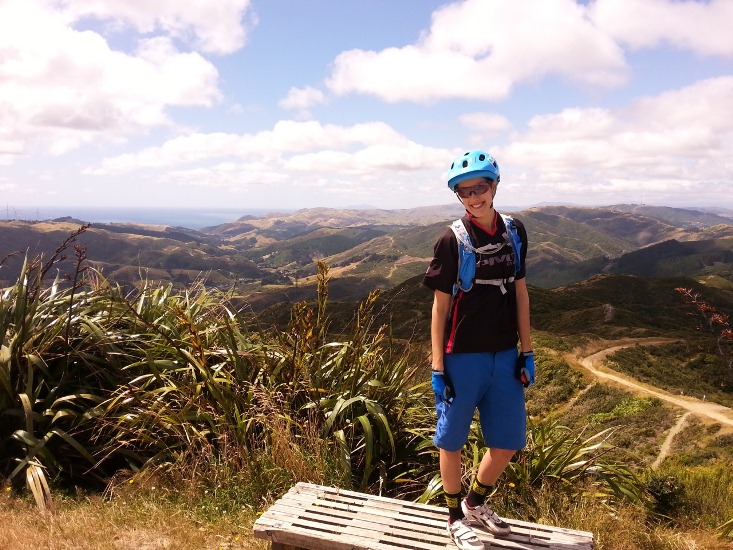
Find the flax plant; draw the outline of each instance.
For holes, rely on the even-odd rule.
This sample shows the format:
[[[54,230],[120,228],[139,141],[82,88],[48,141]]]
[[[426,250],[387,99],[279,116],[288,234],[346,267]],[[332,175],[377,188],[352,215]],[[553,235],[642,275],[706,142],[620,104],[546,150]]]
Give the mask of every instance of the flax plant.
[[[520,505],[530,509],[537,509],[539,504],[536,499],[539,490],[549,488],[553,492],[575,497],[588,496],[607,503],[624,500],[637,504],[644,504],[647,498],[644,482],[630,460],[623,462],[610,456],[610,450],[618,450],[611,442],[614,429],[606,429],[588,436],[583,432],[575,433],[552,420],[529,426],[527,445],[510,464],[501,482],[508,504]]]
[[[89,437],[93,416],[88,413],[99,400],[102,389],[116,385],[116,381],[106,368],[110,343],[104,330],[100,328],[96,305],[100,298],[96,292],[83,292],[86,252],[83,247],[75,246],[76,261],[68,283],[58,276],[47,285],[45,279],[53,267],[60,266],[65,258],[64,253],[84,230],[85,226],[65,240],[48,261],[44,262],[41,256],[30,259],[26,257],[15,285],[3,290],[0,296],[0,440],[0,473],[17,483],[25,479],[40,508],[51,507],[48,478],[62,477],[82,483],[96,463]],[[91,479],[100,479],[92,473]]]
[[[284,429],[293,442],[318,434],[324,447],[323,456],[340,456],[339,470],[360,490],[391,491],[398,475],[403,484],[412,468],[409,464],[415,437],[410,428],[421,392],[414,373],[424,364],[396,351],[384,327],[373,328],[375,292],[356,311],[351,333],[338,341],[329,341],[327,307],[328,267],[320,263],[318,299],[313,307],[303,303],[293,305],[289,330],[275,335],[248,329],[220,295],[210,294],[202,284],[176,296],[170,287],[143,286],[137,298],[129,303],[128,354],[139,358],[123,367],[127,380],[99,407],[102,423],[97,437],[106,443],[106,454],[126,457],[131,468],[184,464],[200,454],[215,455],[225,439],[230,450],[235,443],[252,460],[263,461],[256,455],[282,448]],[[271,457],[273,465],[280,457]]]
[[[174,294],[171,285],[156,286],[144,284],[137,297],[128,304],[128,330],[132,334],[131,345],[136,349],[130,355],[134,360],[123,367],[127,382],[99,407],[102,423],[98,438],[106,442],[108,453],[126,455],[132,468],[136,468],[145,463],[152,464],[181,462],[215,444],[219,436],[227,435],[245,447],[249,438],[254,395],[252,388],[267,356],[254,337],[251,341],[236,325],[235,314],[225,305],[224,296],[209,293],[201,281],[180,295]]]
[[[379,492],[394,491],[396,484],[407,482],[413,469],[409,464],[414,458],[415,437],[410,430],[424,390],[417,381],[416,373],[426,365],[415,356],[397,352],[385,326],[374,327],[374,309],[379,293],[374,291],[357,307],[349,333],[335,341],[328,341],[328,266],[318,263],[318,296],[314,307],[299,303],[293,308],[290,327],[281,340],[281,362],[274,370],[280,374],[285,373],[292,382],[289,388],[293,397],[293,414],[300,416],[315,410],[321,422],[321,432],[325,443],[334,447],[340,459],[342,469],[350,474],[354,488]]]

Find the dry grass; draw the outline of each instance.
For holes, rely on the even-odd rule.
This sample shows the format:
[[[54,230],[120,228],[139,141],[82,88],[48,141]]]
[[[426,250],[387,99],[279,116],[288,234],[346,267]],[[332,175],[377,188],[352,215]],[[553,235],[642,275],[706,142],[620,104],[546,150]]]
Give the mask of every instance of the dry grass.
[[[578,509],[578,520],[582,521],[583,528],[594,533],[596,550],[700,550],[704,549],[713,550],[731,549],[730,543],[716,537],[709,531],[681,529],[670,526],[657,526],[645,525],[639,521],[640,512],[630,505],[602,513],[596,508],[592,514],[586,515]]]
[[[14,497],[4,489],[0,499],[0,548],[6,550],[224,550],[265,549],[267,544],[252,537],[252,524],[256,516],[251,510],[202,520],[201,515],[190,512],[185,506],[178,506],[162,500],[139,495],[105,500],[98,496],[56,500],[57,513],[41,515],[31,502]]]
[[[643,510],[632,504],[617,504],[612,510],[594,498],[562,497],[555,493],[545,493],[539,499],[540,505],[538,523],[592,532],[594,536],[595,550],[721,550],[733,548],[732,542],[718,538],[709,530],[704,531],[690,525],[682,526],[655,524],[645,521],[646,514]]]

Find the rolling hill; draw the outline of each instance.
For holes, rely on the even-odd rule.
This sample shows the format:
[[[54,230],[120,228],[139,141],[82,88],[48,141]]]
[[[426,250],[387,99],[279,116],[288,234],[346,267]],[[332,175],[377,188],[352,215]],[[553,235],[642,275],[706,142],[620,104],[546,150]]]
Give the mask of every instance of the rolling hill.
[[[246,216],[235,221],[197,231],[179,227],[132,224],[94,224],[77,239],[86,247],[89,261],[107,277],[126,285],[134,285],[143,277],[186,285],[203,276],[211,286],[232,289],[250,300],[253,308],[261,309],[278,302],[305,299],[314,294],[316,261],[324,261],[331,269],[333,298],[342,300],[358,299],[374,288],[390,289],[423,272],[432,254],[432,245],[452,220],[461,214],[460,204],[400,210],[342,210],[317,208],[282,214],[274,213],[259,217]],[[599,274],[627,274],[651,277],[690,277],[733,286],[733,224],[730,219],[711,212],[635,205],[620,205],[598,208],[570,206],[541,206],[514,213],[526,224],[530,241],[527,262],[529,284],[542,288],[554,288],[576,283]],[[0,270],[0,283],[11,284],[24,254],[50,256],[64,239],[84,222],[65,218],[52,221],[38,222],[12,220],[0,222],[0,260],[5,259]]]

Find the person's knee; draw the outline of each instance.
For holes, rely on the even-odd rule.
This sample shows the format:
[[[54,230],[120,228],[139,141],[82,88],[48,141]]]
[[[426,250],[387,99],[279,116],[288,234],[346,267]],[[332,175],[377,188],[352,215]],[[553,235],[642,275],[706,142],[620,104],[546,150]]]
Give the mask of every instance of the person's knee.
[[[455,450],[449,450],[442,448],[439,449],[441,460],[451,461],[455,461],[460,462],[461,460],[461,453],[462,455],[461,449]]]
[[[509,461],[513,457],[517,450],[513,450],[497,448],[489,448],[489,454],[490,454],[498,459],[503,459]]]
[[[438,449],[443,453],[456,453],[460,454],[466,442],[466,438],[460,437],[453,433],[441,433],[443,434],[438,434],[433,438],[433,442]]]

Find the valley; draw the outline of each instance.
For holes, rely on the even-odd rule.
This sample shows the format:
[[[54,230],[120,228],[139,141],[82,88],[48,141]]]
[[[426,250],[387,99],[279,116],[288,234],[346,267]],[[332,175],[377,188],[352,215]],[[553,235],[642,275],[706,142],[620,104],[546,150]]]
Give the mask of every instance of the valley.
[[[203,278],[209,286],[251,298],[251,306],[259,310],[274,302],[298,300],[313,294],[317,260],[327,263],[340,283],[333,288],[333,297],[340,300],[358,300],[373,288],[390,289],[424,271],[436,239],[461,212],[458,204],[402,210],[340,210],[321,208],[253,216],[198,230],[180,227],[121,223],[92,223],[78,239],[93,267],[108,279],[133,288],[143,279],[170,283],[181,288]],[[730,219],[710,212],[627,205],[596,207],[544,206],[513,213],[527,226],[530,242],[528,257],[528,284],[547,289],[576,283],[600,274],[623,274],[647,277],[704,277],[709,285],[733,287],[733,226]],[[43,221],[0,220],[0,284],[11,283],[25,256],[52,255],[62,241],[86,222],[69,218]]]

